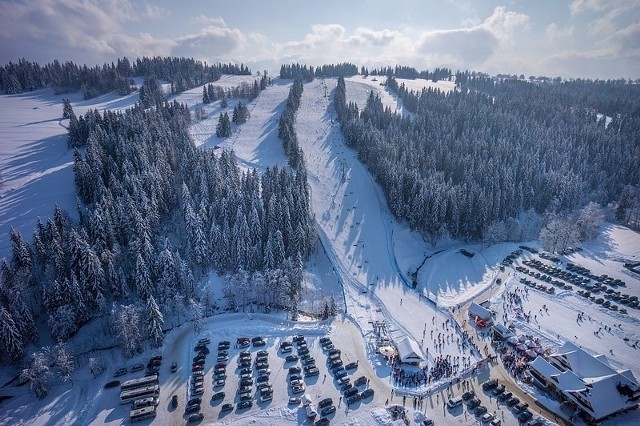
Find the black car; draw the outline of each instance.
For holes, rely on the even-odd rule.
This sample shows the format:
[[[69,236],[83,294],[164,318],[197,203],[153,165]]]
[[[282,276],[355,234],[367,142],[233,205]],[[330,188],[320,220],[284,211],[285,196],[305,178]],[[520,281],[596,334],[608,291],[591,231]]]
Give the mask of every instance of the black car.
[[[315,364],[315,359],[313,357],[309,357],[305,359],[304,360],[302,363],[304,365]]]
[[[345,365],[345,369],[349,370],[354,369],[356,369],[358,366],[358,362],[352,362]]]
[[[230,411],[234,409],[234,405],[230,403],[226,403],[221,406],[221,412],[228,411]]]
[[[107,382],[104,386],[105,389],[113,388],[118,386],[120,385],[120,381],[119,380],[115,380],[113,381]]]
[[[305,347],[304,348],[300,348],[298,351],[299,356],[300,355],[307,354],[309,353],[309,349]]]
[[[254,341],[253,344],[254,347],[259,347],[267,345],[265,344],[267,343],[263,340],[256,340],[258,341]]]
[[[291,374],[296,374],[301,372],[301,368],[296,366],[297,367],[290,367],[288,371],[290,375]]]
[[[319,375],[319,371],[318,368],[314,367],[305,371],[305,377],[310,377],[317,376]]]
[[[467,408],[469,410],[471,410],[477,407],[481,404],[481,401],[476,397],[475,397],[468,401]]]
[[[188,402],[187,405],[197,404],[201,404],[202,400],[202,398],[200,397],[193,397],[195,398],[191,398]],[[177,395],[176,398],[177,400]]]
[[[204,418],[204,414],[202,413],[197,413],[189,416],[188,421],[190,423],[194,423],[200,421],[202,421]]]
[[[185,414],[190,413],[192,413],[200,411],[200,404],[190,404],[185,407]]]
[[[466,401],[474,397],[475,397],[475,393],[473,390],[469,390],[469,391],[463,393],[462,396],[463,401]]]
[[[347,404],[350,405],[351,405],[361,400],[361,396],[358,392],[347,399]]]
[[[240,386],[252,386],[253,384],[253,380],[250,378],[244,378],[240,380]]]
[[[178,404],[178,397],[177,395],[173,395],[171,399],[171,405],[173,409],[177,408]]]
[[[211,401],[214,401],[224,399],[225,395],[225,393],[223,392],[217,392],[213,394],[211,398]]]
[[[361,397],[362,395],[362,399],[365,399],[373,396],[374,394],[374,390],[370,388],[362,392]]]
[[[347,398],[352,396],[358,393],[358,389],[354,387],[349,387],[351,388],[347,388],[344,392],[344,397]]]
[[[247,401],[242,401],[237,405],[238,409],[242,409],[251,408],[253,404],[253,402],[249,400],[245,400]]]
[[[340,392],[345,392],[350,389],[353,389],[354,387],[353,385],[349,383],[346,383],[342,385],[340,390],[342,391]]]
[[[354,381],[354,385],[356,386],[360,386],[365,384],[367,383],[367,379],[366,376],[362,376],[360,377]]]
[[[288,355],[285,359],[286,362],[293,362],[298,361],[299,357],[296,355]]]
[[[510,399],[513,395],[511,392],[506,392],[501,394],[497,396],[498,401],[504,402]]]
[[[318,403],[318,407],[320,408],[324,408],[325,407],[333,404],[333,402],[332,398],[325,398]]]
[[[492,394],[495,396],[497,396],[505,392],[505,385],[503,384],[501,384],[494,389],[493,388]]]
[[[330,414],[335,412],[336,411],[336,407],[332,405],[322,408],[320,412],[321,416],[327,416]]]
[[[475,408],[473,412],[475,416],[480,416],[484,414],[488,411],[487,407],[483,406],[479,406]]]
[[[336,367],[338,368],[333,370],[335,378],[340,378],[345,376],[349,373],[341,367]]]
[[[314,426],[328,426],[330,423],[329,419],[326,417],[324,417],[314,423]]]
[[[498,382],[496,379],[492,379],[483,383],[482,386],[483,390],[489,390],[494,388],[498,386]]]
[[[517,397],[513,397],[509,399],[504,403],[508,406],[514,406],[520,403],[520,401]]]

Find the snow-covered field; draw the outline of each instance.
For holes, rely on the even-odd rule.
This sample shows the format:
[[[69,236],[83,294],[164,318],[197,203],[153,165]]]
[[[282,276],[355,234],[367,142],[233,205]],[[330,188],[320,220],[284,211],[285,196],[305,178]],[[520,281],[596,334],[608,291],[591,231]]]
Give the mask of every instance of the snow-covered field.
[[[343,402],[331,419],[332,424],[359,425],[402,424],[392,420],[384,405],[403,404],[402,395],[407,395],[408,417],[414,425],[426,417],[438,424],[478,425],[479,420],[464,410],[445,410],[446,382],[413,388],[397,388],[392,399],[391,367],[375,351],[372,321],[386,321],[392,337],[411,336],[418,344],[430,367],[437,356],[470,356],[475,364],[482,356],[452,343],[460,332],[442,323],[456,319],[450,310],[471,300],[489,300],[501,319],[505,292],[523,287],[513,267],[499,272],[498,263],[519,244],[506,243],[488,247],[450,242],[435,248],[392,218],[380,189],[354,152],[346,147],[335,119],[330,94],[337,80],[324,79],[305,84],[295,128],[306,159],[313,206],[320,236],[318,248],[306,266],[306,305],[312,304],[315,294],[339,296],[346,312],[327,322],[288,322],[282,315],[224,314],[209,318],[198,335],[188,323],[170,332],[165,338],[160,384],[161,390],[156,419],[142,424],[185,424],[184,412],[193,347],[201,336],[210,337],[212,353],[207,360],[202,410],[206,424],[261,425],[309,424],[301,408],[287,405],[286,364],[277,350],[279,342],[298,333],[309,336],[309,347],[320,369],[320,376],[305,381],[306,393],[316,402],[329,395],[337,405],[341,393],[326,369],[326,355],[319,349],[318,337],[327,334],[342,351],[344,362],[362,361],[353,376],[367,375],[375,397],[347,409]],[[0,257],[9,255],[8,230],[12,225],[29,237],[37,216],[48,217],[56,201],[71,213],[75,204],[71,152],[66,145],[66,131],[60,122],[63,98],[45,90],[22,96],[0,96],[0,134],[4,135],[0,158],[5,184],[0,190]],[[615,367],[628,368],[638,377],[637,351],[623,339],[633,342],[640,338],[640,314],[632,309],[626,317],[588,303],[569,291],[551,297],[531,289],[524,305],[534,314],[546,304],[550,314],[539,314],[534,322],[527,322],[506,311],[519,332],[537,335],[551,349],[565,340],[573,340],[591,352],[609,354]],[[77,373],[72,384],[55,384],[50,397],[38,402],[25,388],[5,388],[17,397],[0,404],[0,424],[14,425],[75,424],[128,424],[126,405],[119,405],[117,389],[102,389],[118,367],[148,360],[151,352],[125,362],[114,350],[106,373],[94,380],[85,366]],[[226,141],[214,136],[220,108],[218,102],[204,107],[206,119],[193,122],[191,131],[196,144],[205,149],[232,147],[242,167],[262,169],[287,163],[277,133],[277,121],[284,107],[291,81],[277,81],[248,105],[252,117]],[[220,403],[211,403],[211,380],[217,341],[257,335],[266,336],[274,394],[273,402],[258,404],[247,410],[220,415]],[[640,255],[640,235],[610,224],[596,241],[586,244],[583,251],[563,259],[591,268],[594,273],[625,279],[629,294],[640,294],[640,281],[620,267],[623,260],[637,260]],[[394,110],[402,107],[380,82],[358,76],[347,80],[347,96],[362,108],[372,89]],[[68,96],[77,114],[89,108],[125,108],[137,100],[137,94],[122,99],[110,94],[91,101],[82,101],[77,93]],[[490,374],[485,367],[469,379],[484,404],[508,425],[518,424],[513,415],[477,388]],[[231,348],[224,402],[234,402],[238,376],[234,369],[239,349]],[[177,100],[188,104],[192,110],[201,103],[202,87],[178,95]],[[430,330],[453,337],[437,352],[430,336]],[[639,417],[632,412],[607,424],[633,424]],[[225,77],[214,84],[236,86],[244,77]],[[592,332],[603,324],[622,326],[597,336]],[[417,288],[411,289],[409,274],[420,267]],[[426,395],[422,407],[412,410],[414,394]],[[577,324],[575,318],[581,310],[593,319]],[[174,393],[180,399],[177,410],[170,409],[169,400]],[[168,372],[171,360],[181,365],[176,373]],[[460,247],[476,254],[471,259],[459,253]],[[462,392],[459,382],[450,389],[458,397]],[[204,285],[219,286],[221,280],[215,277]],[[504,286],[493,285],[496,277],[504,278]],[[448,82],[438,82],[439,89],[448,90]],[[536,391],[528,389],[535,398],[545,398]]]

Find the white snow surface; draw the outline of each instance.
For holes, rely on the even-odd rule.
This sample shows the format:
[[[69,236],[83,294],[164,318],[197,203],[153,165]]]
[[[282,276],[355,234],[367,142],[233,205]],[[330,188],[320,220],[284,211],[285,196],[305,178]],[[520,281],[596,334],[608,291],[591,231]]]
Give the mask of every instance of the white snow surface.
[[[489,299],[499,319],[505,311],[502,304],[505,293],[519,287],[519,274],[511,267],[500,273],[497,264],[519,244],[507,243],[488,247],[450,242],[434,247],[392,217],[379,187],[352,150],[345,146],[330,102],[336,79],[316,80],[305,85],[296,123],[298,138],[306,158],[314,212],[321,242],[306,266],[307,307],[318,294],[341,296],[347,312],[330,321],[289,323],[282,315],[236,313],[208,317],[200,334],[187,323],[168,332],[162,351],[149,351],[134,359],[124,360],[117,351],[107,352],[108,371],[94,380],[85,366],[76,373],[73,384],[54,383],[50,397],[38,402],[25,387],[4,387],[0,393],[16,396],[0,404],[0,425],[127,424],[127,406],[118,404],[118,389],[102,389],[118,367],[143,362],[158,352],[165,356],[160,378],[161,392],[156,419],[141,424],[175,425],[185,423],[184,409],[193,348],[199,336],[211,337],[202,408],[206,424],[261,425],[309,424],[301,408],[287,405],[286,366],[277,349],[279,342],[297,333],[305,334],[322,373],[313,380],[306,380],[307,394],[316,402],[329,395],[337,404],[340,393],[329,374],[325,382],[326,363],[316,338],[326,333],[343,352],[344,362],[363,361],[352,376],[367,375],[376,396],[347,410],[343,403],[331,419],[333,425],[396,425],[384,405],[403,404],[401,395],[408,394],[406,406],[411,425],[430,417],[436,424],[477,425],[477,418],[462,411],[442,409],[446,397],[444,386],[396,389],[396,396],[391,398],[390,366],[374,351],[372,321],[386,321],[393,338],[409,335],[420,344],[424,328],[444,333],[443,322],[454,318],[450,310],[471,300],[479,302]],[[49,217],[56,201],[72,213],[75,205],[71,151],[66,148],[66,130],[59,123],[63,96],[71,99],[76,115],[89,108],[125,108],[137,100],[136,93],[121,99],[112,94],[83,102],[78,94],[60,96],[44,90],[24,95],[0,97],[0,132],[4,137],[0,159],[6,186],[0,188],[0,257],[9,255],[8,230],[12,225],[29,237],[37,216]],[[546,304],[550,315],[539,314],[534,322],[526,322],[510,310],[507,314],[519,333],[533,334],[552,350],[565,340],[572,340],[592,353],[607,355],[614,368],[629,368],[638,377],[637,350],[628,343],[640,339],[639,311],[630,309],[629,315],[615,314],[566,291],[553,296],[530,290],[524,306],[533,315]],[[274,401],[220,416],[219,404],[209,402],[216,343],[256,334],[266,336],[274,390]],[[259,169],[287,163],[277,133],[277,121],[284,106],[291,81],[278,81],[248,105],[252,117],[227,140],[215,138],[219,102],[203,107],[208,117],[191,125],[195,143],[205,149],[232,147],[242,167]],[[626,281],[629,294],[639,294],[640,280],[621,267],[623,261],[638,260],[640,253],[639,233],[609,224],[599,238],[585,245],[583,250],[564,259]],[[347,80],[347,97],[362,107],[371,89],[380,92],[385,104],[401,110],[395,98],[376,82],[357,76]],[[469,380],[483,402],[509,426],[518,424],[514,416],[477,388],[489,376],[486,368]],[[193,108],[201,104],[202,87],[178,95],[177,99]],[[228,366],[225,402],[233,402],[238,374]],[[638,424],[635,412],[607,421],[607,425]],[[221,279],[213,274],[207,283],[219,304]],[[431,366],[436,352],[428,336],[421,347]],[[412,410],[413,394],[427,394],[423,409]],[[553,407],[545,395],[521,384],[532,396]],[[597,337],[592,332],[602,325],[622,324]],[[454,344],[443,347],[441,355],[461,355]],[[422,264],[414,291],[408,275]],[[168,403],[173,394],[179,395],[179,409],[172,411]],[[239,78],[225,77],[215,84],[239,85]],[[578,324],[575,320],[580,311],[593,318]],[[230,349],[230,366],[234,366],[239,349]],[[177,373],[168,372],[173,359],[181,365]],[[476,254],[471,259],[459,253],[461,247]],[[451,388],[455,396],[462,394],[459,383]],[[3,384],[9,378],[8,369],[2,369]],[[504,285],[493,284],[496,277],[503,277]]]

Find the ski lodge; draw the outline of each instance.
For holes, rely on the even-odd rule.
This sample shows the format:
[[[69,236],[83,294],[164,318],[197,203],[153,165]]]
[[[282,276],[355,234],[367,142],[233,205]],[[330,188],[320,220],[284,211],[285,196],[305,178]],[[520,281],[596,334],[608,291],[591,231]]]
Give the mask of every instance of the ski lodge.
[[[400,361],[404,364],[408,364],[417,365],[423,361],[424,361],[424,357],[421,355],[421,351],[417,342],[412,339],[408,337],[404,337],[396,342],[396,346],[398,354]]]
[[[493,321],[492,320],[492,313],[486,308],[472,301],[468,309],[468,315],[477,325],[482,327],[491,325]]]
[[[545,388],[557,394],[571,406],[577,412],[583,413],[594,422],[600,422],[615,414],[636,408],[640,399],[640,387],[631,370],[623,370],[617,371],[610,365],[606,356],[602,355],[591,355],[571,342],[565,342],[556,353],[549,356],[545,359],[539,356],[529,363],[529,370],[537,385]]]

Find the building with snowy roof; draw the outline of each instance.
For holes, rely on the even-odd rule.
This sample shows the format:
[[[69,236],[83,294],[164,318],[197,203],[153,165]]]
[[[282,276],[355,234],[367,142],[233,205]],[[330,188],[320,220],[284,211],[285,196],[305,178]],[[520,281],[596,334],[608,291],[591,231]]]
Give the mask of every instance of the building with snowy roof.
[[[492,318],[491,311],[484,307],[479,304],[472,302],[468,309],[468,313],[471,318],[477,317],[482,320],[486,322],[490,322]]]
[[[631,370],[622,370],[618,371],[611,367],[606,356],[602,355],[593,356],[571,342],[567,342],[560,347],[558,351],[546,358],[538,357],[529,363],[531,375],[546,387],[555,392],[571,403],[575,408],[584,413],[593,421],[599,422],[614,414],[637,408],[640,397],[640,387]]]
[[[421,355],[421,351],[416,341],[408,337],[403,337],[396,342],[396,345],[400,361],[405,364],[418,364],[423,361],[424,361],[424,357]]]

